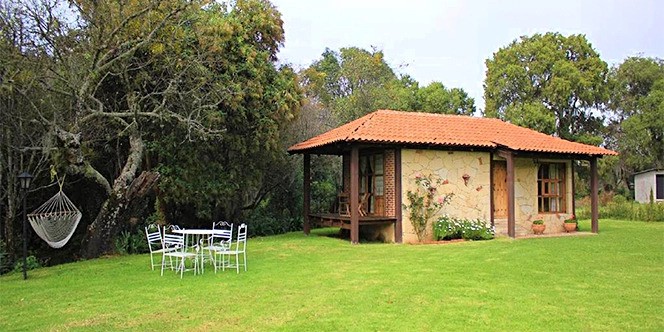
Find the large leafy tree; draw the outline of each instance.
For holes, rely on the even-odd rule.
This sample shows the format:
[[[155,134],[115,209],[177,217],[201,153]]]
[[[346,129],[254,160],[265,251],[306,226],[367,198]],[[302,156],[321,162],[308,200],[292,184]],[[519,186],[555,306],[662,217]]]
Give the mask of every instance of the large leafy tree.
[[[370,51],[354,47],[340,49],[338,53],[327,48],[320,58],[301,73],[302,81],[309,99],[315,104],[331,112],[339,123],[344,123],[379,109],[390,109],[439,113],[471,115],[475,110],[474,101],[463,89],[449,89],[439,82],[433,82],[427,86],[423,87],[409,75],[397,75],[385,60],[383,52],[375,49]]]
[[[25,96],[43,94],[42,98],[30,99],[31,120],[43,128],[41,142],[53,142],[46,151],[60,171],[83,178],[82,186],[96,185],[102,189],[101,208],[90,223],[82,249],[82,256],[93,257],[113,249],[113,240],[140,205],[145,205],[145,195],[158,179],[158,173],[142,172],[146,165],[162,172],[161,194],[166,202],[194,205],[199,215],[209,216],[220,207],[228,216],[256,204],[279,177],[266,174],[279,158],[281,131],[297,112],[300,96],[295,75],[288,67],[277,68],[274,63],[278,49],[284,41],[282,23],[279,12],[266,0],[240,0],[227,3],[176,0],[160,1],[78,1],[40,0],[28,4],[10,3],[19,13],[20,24],[9,25],[8,35],[20,35],[25,37],[9,41],[7,49],[17,55],[18,63],[34,63],[33,57],[44,63],[39,71],[28,71],[28,65],[17,67],[18,76],[36,75],[30,86],[14,80],[14,91],[25,91]]]
[[[601,143],[602,118],[594,111],[607,100],[606,78],[608,73],[608,67],[583,35],[575,35],[565,36],[558,33],[547,33],[523,37],[498,50],[491,58],[486,60],[487,71],[484,85],[486,106],[484,112],[486,116],[499,118],[543,132],[572,140],[595,144]]]
[[[605,173],[613,178],[617,187],[625,189],[631,175],[635,172],[651,168],[664,168],[664,60],[656,58],[630,57],[618,66],[612,68],[609,79],[610,97],[607,107],[610,117],[607,135],[607,141],[610,147],[620,152],[620,156],[608,159],[604,168]]]

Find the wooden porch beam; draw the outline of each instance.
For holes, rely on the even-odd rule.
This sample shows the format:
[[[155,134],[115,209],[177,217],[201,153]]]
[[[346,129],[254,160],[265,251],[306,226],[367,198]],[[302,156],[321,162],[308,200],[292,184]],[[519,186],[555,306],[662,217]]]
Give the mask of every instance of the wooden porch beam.
[[[304,234],[308,235],[310,232],[310,222],[309,218],[310,212],[310,197],[311,181],[310,154],[304,154],[303,159],[303,167],[304,171],[303,180],[303,228]]]
[[[395,215],[396,219],[395,226],[395,243],[403,243],[402,211],[402,176],[401,153],[401,149],[396,147],[395,152],[394,164],[395,176]]]
[[[350,231],[351,235],[351,243],[355,244],[359,243],[359,149],[357,146],[353,146],[351,150],[350,161],[350,209],[351,227]]]
[[[594,233],[598,233],[599,229],[598,220],[599,215],[598,210],[598,178],[597,161],[597,157],[595,157],[590,160],[590,166],[591,184],[590,182],[591,190],[591,231]]]
[[[508,236],[512,238],[516,238],[515,223],[515,177],[514,158],[514,154],[510,151],[503,150],[499,150],[498,155],[506,159],[506,180],[508,199],[507,198],[508,221]]]

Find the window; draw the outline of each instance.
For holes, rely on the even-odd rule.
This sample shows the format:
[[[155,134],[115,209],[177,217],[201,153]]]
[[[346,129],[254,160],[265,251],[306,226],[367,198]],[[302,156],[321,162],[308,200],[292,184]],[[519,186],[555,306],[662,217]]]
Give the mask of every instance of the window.
[[[377,153],[360,156],[360,197],[366,192],[371,194],[368,199],[367,204],[367,209],[369,213],[376,214],[380,214],[384,213],[384,156],[382,151]]]
[[[562,163],[546,163],[544,164],[540,164],[538,171],[538,211],[541,213],[547,213],[566,212],[566,202],[565,177],[566,165]]]
[[[664,199],[664,174],[657,174],[656,177],[656,195],[655,199]]]

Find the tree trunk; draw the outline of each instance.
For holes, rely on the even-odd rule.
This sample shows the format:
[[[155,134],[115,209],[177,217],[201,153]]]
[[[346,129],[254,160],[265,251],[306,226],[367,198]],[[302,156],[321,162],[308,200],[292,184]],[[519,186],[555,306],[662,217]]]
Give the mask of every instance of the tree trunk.
[[[11,146],[9,136],[7,136],[6,155],[6,170],[7,174],[6,185],[6,209],[4,217],[4,236],[3,240],[9,253],[17,253],[19,244],[16,240],[16,219],[16,215],[17,201],[19,198],[16,188],[15,177],[17,174],[12,152],[10,146]]]
[[[160,174],[153,172],[143,172],[137,179],[135,176],[139,168],[145,148],[144,142],[138,134],[133,134],[130,138],[130,149],[128,158],[120,174],[113,184],[111,193],[93,222],[88,227],[87,234],[83,241],[81,251],[82,257],[89,258],[95,258],[115,250],[114,241],[122,227],[138,212],[142,212],[146,206],[148,194],[157,182]]]

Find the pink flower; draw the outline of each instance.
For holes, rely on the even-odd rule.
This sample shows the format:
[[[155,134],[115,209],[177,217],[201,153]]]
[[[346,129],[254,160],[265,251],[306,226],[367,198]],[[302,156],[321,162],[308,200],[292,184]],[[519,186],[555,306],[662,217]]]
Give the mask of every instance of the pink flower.
[[[445,200],[444,197],[440,196],[438,198],[438,204],[443,204]]]
[[[418,173],[415,174],[415,179],[420,179],[422,178],[422,174],[418,172]]]

